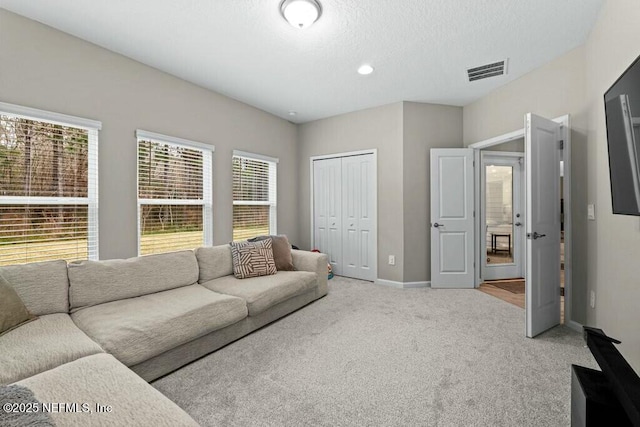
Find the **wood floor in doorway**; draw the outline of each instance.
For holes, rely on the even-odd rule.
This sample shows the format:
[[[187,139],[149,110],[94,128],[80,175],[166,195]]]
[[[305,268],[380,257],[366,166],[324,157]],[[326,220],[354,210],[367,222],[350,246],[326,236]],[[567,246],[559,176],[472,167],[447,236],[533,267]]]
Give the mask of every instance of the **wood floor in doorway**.
[[[478,289],[483,292],[524,309],[525,305],[524,280],[522,279],[509,279],[511,280],[497,281],[489,281],[481,284]],[[522,292],[515,293],[500,287],[504,284],[508,284],[508,287],[512,287],[517,283],[522,283]]]
[[[491,281],[485,282],[480,285],[478,289],[480,291],[517,306],[523,309],[525,308],[525,293],[516,293],[499,287],[503,284],[518,282],[521,282],[524,289],[524,279],[507,279],[509,280]],[[564,323],[564,314],[565,310],[564,303],[564,296],[561,296],[561,323]],[[564,288],[564,275],[561,276],[561,284]],[[511,288],[511,286],[504,286],[507,288]]]

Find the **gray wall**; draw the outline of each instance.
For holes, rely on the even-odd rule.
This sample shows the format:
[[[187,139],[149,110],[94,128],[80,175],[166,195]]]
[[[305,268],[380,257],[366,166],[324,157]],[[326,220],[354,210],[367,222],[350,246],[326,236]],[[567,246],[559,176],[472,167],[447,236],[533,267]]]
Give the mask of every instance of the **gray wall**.
[[[572,308],[575,320],[604,329],[606,333],[622,340],[621,351],[636,371],[640,371],[640,311],[638,305],[640,298],[640,218],[612,215],[603,94],[640,53],[640,3],[633,0],[615,0],[604,3],[597,22],[585,45],[557,59],[464,108],[464,139],[466,145],[523,127],[523,114],[533,112],[550,118],[571,113],[572,138],[573,246],[573,279],[574,297]],[[586,206],[589,202],[596,205],[596,221],[586,221]],[[596,292],[596,306],[593,310],[587,302],[590,290]]]
[[[404,248],[403,239],[404,233],[402,217],[403,195],[402,116],[404,104],[396,103],[311,122],[299,126],[298,140],[299,182],[299,205],[297,211],[300,223],[299,246],[304,249],[309,249],[311,244],[310,197],[310,157],[314,156],[377,148],[378,208],[378,278],[403,282]],[[389,255],[396,255],[396,265],[390,266],[387,261]]]
[[[216,145],[213,161],[213,207],[215,244],[227,243],[232,237],[231,157],[233,148],[278,157],[278,232],[288,234],[293,242],[298,241],[296,125],[249,106],[184,81],[41,24],[0,9],[0,64],[0,101],[103,121],[103,128],[99,135],[99,191],[100,255],[103,259],[135,256],[137,244],[136,203],[136,140],[134,134],[137,128]]]
[[[462,148],[462,108],[456,107],[409,102],[404,102],[403,129],[404,156],[403,165],[404,213],[404,282],[431,281],[430,244],[431,233],[430,222],[430,148]]]
[[[378,278],[399,282],[430,281],[429,148],[462,147],[462,109],[458,107],[402,102],[307,123],[299,126],[300,198],[300,243],[304,249],[310,246],[310,157],[314,156],[374,148],[378,149]],[[395,255],[396,263],[393,267],[388,265],[388,255]]]
[[[587,308],[587,323],[599,327],[612,336],[622,340],[622,352],[636,371],[640,372],[640,271],[640,218],[612,214],[609,172],[603,97],[604,93],[624,71],[640,54],[640,2],[633,0],[618,0],[605,2],[597,22],[586,44],[586,104],[588,137],[587,141],[588,175],[588,200],[596,205],[596,221],[588,221],[588,251],[587,266],[588,289],[596,292],[596,308]]]

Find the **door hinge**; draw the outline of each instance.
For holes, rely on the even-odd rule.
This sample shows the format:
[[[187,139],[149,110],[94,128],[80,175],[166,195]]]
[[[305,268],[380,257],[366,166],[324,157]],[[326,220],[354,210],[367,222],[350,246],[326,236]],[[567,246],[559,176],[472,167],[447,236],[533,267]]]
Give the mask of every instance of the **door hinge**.
[[[562,150],[564,149],[564,142],[565,141],[561,140],[559,142],[559,149]]]
[[[475,219],[476,214],[475,209],[473,212],[473,216]]]
[[[560,294],[561,296],[565,296],[565,289],[564,287],[560,287]]]

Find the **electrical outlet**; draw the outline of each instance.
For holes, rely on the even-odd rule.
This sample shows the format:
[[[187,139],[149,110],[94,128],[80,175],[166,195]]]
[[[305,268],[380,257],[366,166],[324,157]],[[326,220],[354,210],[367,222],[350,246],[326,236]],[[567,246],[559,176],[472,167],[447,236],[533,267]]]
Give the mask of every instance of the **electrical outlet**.
[[[389,255],[388,262],[389,265],[395,265],[395,256],[393,255]]]
[[[591,308],[595,308],[596,300],[596,296],[595,291],[592,290],[590,293],[590,306]]]

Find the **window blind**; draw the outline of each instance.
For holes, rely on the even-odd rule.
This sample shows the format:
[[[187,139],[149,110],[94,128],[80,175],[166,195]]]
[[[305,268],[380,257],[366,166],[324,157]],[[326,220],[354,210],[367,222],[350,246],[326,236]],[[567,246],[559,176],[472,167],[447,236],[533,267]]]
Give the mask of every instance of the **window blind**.
[[[138,131],[138,189],[139,251],[140,255],[195,248],[199,246],[212,244],[212,193],[211,189],[212,171],[212,149],[202,148],[202,144],[196,143],[190,144],[184,140]]]
[[[276,199],[277,189],[277,159],[235,151],[232,159],[233,181],[233,241],[242,240],[260,235],[277,234],[276,225],[277,203]]]
[[[86,122],[96,126],[92,128],[66,124],[58,120],[48,120],[47,117],[61,118],[72,117],[6,104],[0,104],[6,111],[0,112],[0,265],[14,264],[59,259],[70,261],[84,259],[98,259],[98,231],[97,148],[99,123],[79,118],[73,122]],[[24,111],[33,115],[27,117]]]

